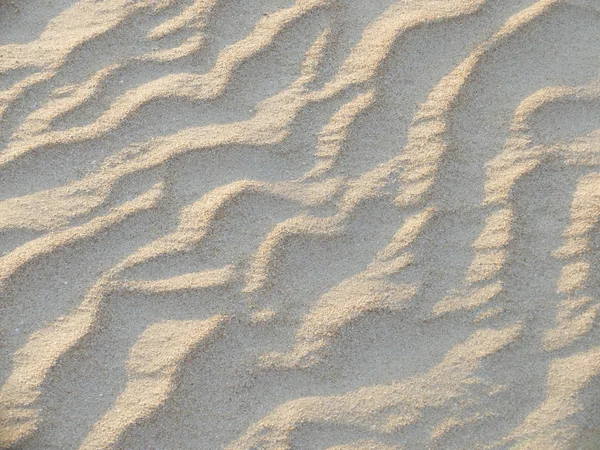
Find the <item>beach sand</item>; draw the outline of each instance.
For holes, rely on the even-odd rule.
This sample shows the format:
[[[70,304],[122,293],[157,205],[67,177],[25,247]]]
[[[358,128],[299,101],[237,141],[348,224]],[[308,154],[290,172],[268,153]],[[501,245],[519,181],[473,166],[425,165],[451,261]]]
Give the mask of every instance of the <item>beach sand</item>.
[[[301,449],[600,449],[600,2],[596,0],[2,0],[0,8],[0,449],[71,449]]]

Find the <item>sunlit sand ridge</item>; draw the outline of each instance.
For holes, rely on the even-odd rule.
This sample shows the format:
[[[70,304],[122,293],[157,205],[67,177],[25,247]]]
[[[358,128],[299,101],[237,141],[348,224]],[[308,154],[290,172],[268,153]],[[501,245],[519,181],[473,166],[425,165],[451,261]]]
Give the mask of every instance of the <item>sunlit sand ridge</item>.
[[[567,449],[600,447],[600,331],[597,323],[600,306],[600,7],[595,0],[383,0],[371,2],[322,0],[143,0],[25,2],[0,2],[0,431],[1,449],[166,449]]]

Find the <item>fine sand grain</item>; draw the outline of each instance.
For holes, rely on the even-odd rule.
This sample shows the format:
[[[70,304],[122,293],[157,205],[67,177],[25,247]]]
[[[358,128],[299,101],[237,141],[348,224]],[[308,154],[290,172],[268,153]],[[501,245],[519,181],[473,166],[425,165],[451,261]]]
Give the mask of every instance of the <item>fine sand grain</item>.
[[[231,450],[600,449],[600,5],[597,0],[0,0],[0,448],[26,450],[79,449]]]

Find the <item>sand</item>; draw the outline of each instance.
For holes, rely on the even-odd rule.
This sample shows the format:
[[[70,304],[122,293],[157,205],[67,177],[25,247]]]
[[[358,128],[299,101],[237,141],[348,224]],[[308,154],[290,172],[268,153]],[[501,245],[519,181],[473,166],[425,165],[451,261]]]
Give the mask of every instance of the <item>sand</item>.
[[[600,449],[600,19],[599,0],[21,0],[2,0],[0,10],[0,449],[303,449]]]

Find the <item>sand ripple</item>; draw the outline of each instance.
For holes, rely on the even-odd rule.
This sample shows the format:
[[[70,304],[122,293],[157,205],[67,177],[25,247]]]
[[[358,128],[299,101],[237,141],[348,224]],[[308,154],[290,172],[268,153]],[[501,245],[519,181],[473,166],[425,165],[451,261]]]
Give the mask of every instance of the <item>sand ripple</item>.
[[[600,8],[595,0],[383,0],[371,2],[321,0],[231,1],[205,0],[0,2],[0,436],[0,448],[310,449],[597,448],[600,444],[599,400],[600,360],[599,302],[600,153]]]

